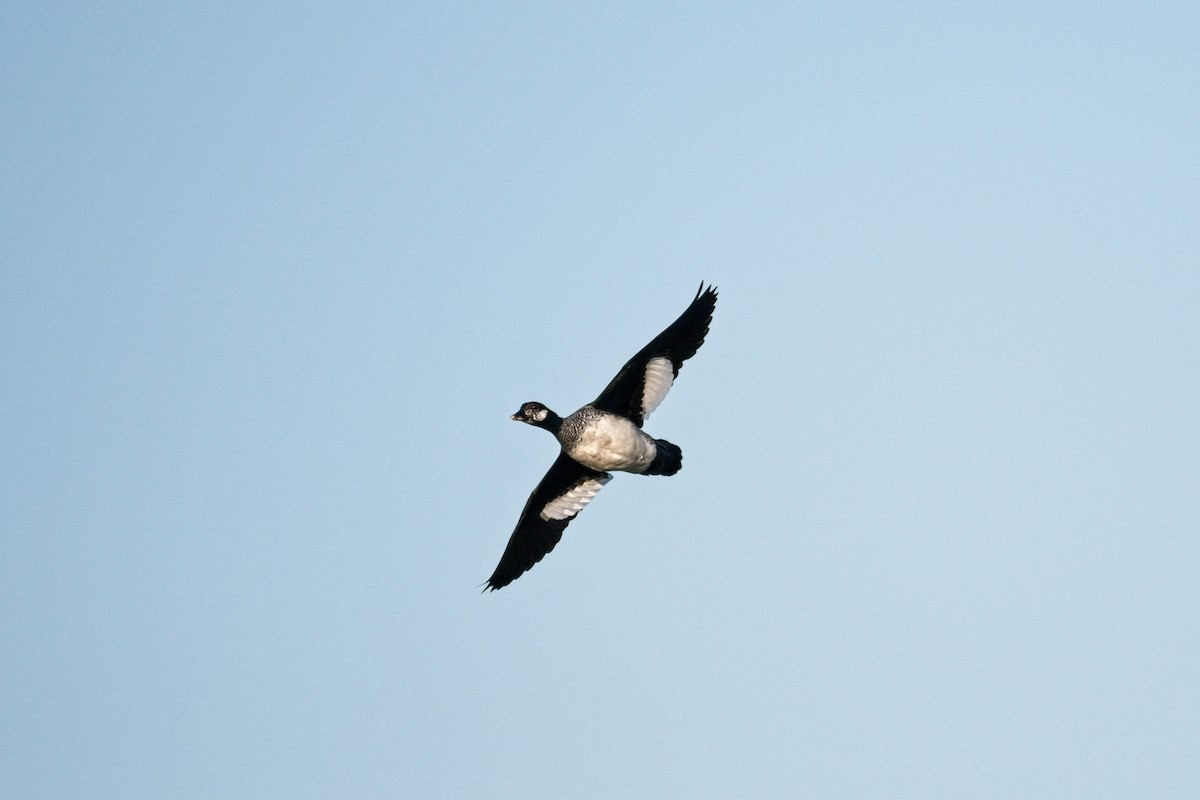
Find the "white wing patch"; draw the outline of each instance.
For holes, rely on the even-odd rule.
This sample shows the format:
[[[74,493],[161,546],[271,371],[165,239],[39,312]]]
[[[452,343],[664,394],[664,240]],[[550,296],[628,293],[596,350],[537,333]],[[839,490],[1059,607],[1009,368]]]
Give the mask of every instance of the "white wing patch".
[[[582,481],[560,496],[548,503],[540,512],[540,517],[545,520],[562,520],[572,518],[592,500],[604,485],[611,480],[612,475],[607,475],[597,478],[590,478]]]
[[[649,360],[646,366],[644,378],[644,388],[642,402],[642,412],[643,422],[658,407],[670,389],[673,383],[673,370],[671,361],[667,358],[659,356]]]

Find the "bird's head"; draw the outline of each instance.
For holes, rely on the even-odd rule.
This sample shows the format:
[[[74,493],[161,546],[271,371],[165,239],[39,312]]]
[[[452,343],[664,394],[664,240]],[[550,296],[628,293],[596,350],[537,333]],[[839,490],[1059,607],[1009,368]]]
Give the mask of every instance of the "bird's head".
[[[537,426],[545,422],[550,416],[552,412],[544,405],[538,402],[525,402],[516,413],[511,416],[511,420],[518,421]]]

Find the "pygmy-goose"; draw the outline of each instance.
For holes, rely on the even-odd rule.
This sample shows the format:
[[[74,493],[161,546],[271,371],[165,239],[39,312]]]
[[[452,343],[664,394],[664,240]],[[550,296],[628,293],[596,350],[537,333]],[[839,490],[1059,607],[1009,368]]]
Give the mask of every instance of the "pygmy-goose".
[[[665,440],[651,438],[641,427],[666,396],[682,366],[704,342],[715,309],[717,290],[702,284],[695,298],[683,314],[629,360],[595,400],[563,419],[540,402],[527,402],[510,418],[550,431],[562,445],[560,454],[530,496],[495,570],[484,588],[497,591],[522,575],[556,546],[569,522],[586,506],[612,477],[609,470],[648,475],[673,475],[683,466],[681,448]]]

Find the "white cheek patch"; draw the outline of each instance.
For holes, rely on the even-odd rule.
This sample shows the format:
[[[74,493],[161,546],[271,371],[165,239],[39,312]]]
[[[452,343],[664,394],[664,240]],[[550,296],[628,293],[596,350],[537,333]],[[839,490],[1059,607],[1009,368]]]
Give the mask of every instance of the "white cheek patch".
[[[671,360],[661,356],[650,359],[646,366],[644,378],[644,388],[642,402],[642,416],[644,421],[658,407],[672,386],[674,377]]]
[[[610,475],[598,478],[590,478],[582,481],[563,494],[546,505],[540,513],[540,517],[545,520],[562,520],[572,518],[590,502],[607,482],[612,479]]]

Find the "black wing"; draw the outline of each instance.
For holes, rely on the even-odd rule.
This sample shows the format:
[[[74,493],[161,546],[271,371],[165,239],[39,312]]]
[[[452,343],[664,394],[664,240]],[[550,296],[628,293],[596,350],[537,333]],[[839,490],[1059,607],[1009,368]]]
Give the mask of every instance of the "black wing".
[[[702,283],[692,303],[676,320],[627,362],[592,404],[596,408],[625,416],[640,426],[665,396],[684,361],[693,356],[704,341],[710,325],[717,298],[717,290],[710,285],[706,290]]]
[[[530,496],[524,508],[497,567],[487,582],[485,589],[498,590],[522,575],[554,548],[561,538],[563,531],[574,517],[611,478],[610,474],[586,468],[563,453],[562,452]]]

